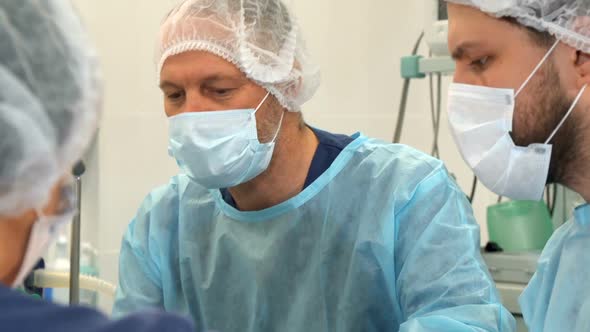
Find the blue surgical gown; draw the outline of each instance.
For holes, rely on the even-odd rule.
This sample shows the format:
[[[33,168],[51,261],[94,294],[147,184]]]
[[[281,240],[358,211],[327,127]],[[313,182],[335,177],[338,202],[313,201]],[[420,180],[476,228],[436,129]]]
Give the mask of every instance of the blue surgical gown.
[[[590,205],[587,204],[576,208],[573,219],[558,229],[547,244],[540,258],[536,273],[527,287],[520,299],[520,303],[525,321],[530,331],[539,332],[565,331],[570,332],[585,332],[590,331]]]
[[[0,331],[5,332],[129,332],[194,332],[194,326],[189,320],[170,314],[155,311],[142,313],[136,313],[118,321],[112,321],[100,313],[89,308],[77,307],[65,307],[23,295],[13,290],[0,286]]]
[[[480,256],[479,230],[465,196],[450,178],[441,162],[402,145],[393,145],[356,135],[325,172],[298,195],[281,204],[261,211],[247,212],[236,210],[224,201],[219,190],[206,190],[182,175],[174,177],[168,185],[152,192],[143,203],[124,237],[120,260],[120,280],[114,311],[117,316],[143,308],[154,307],[192,315],[199,329],[221,331],[403,331],[514,331],[514,319],[500,303],[494,284]]]

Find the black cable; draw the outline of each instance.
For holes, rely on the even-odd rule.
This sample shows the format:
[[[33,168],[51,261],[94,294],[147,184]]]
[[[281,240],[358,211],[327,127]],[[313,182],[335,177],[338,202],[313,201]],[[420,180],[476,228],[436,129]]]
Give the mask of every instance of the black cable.
[[[417,55],[419,47],[424,36],[424,32],[421,32],[421,33],[416,42],[412,51],[412,55]]]
[[[545,201],[551,215],[553,215],[554,207],[556,196],[556,192],[553,185],[547,185],[545,191]],[[552,191],[553,188],[553,193]]]
[[[393,143],[399,143],[401,139],[401,136],[403,128],[408,97],[410,84],[410,80],[408,77],[404,82],[402,90],[402,94],[398,113],[398,117],[395,131],[394,136]],[[422,32],[416,42],[412,51],[412,55],[417,55],[419,47],[424,36],[424,32]]]
[[[404,84],[402,90],[402,95],[399,110],[397,122],[395,131],[394,136],[393,143],[399,143],[401,139],[402,130],[405,116],[405,111],[407,103],[408,94],[410,83],[410,79],[405,79]]]
[[[435,107],[434,94],[434,90],[433,73],[429,73],[428,75],[429,79],[429,88],[430,112],[432,124],[433,133],[436,127],[436,114]],[[429,56],[431,57],[433,52],[429,52]]]
[[[557,184],[554,184],[552,185],[553,189],[553,194],[551,206],[550,211],[552,217],[554,216],[557,199],[557,194],[558,188]]]
[[[435,109],[434,92],[433,74],[429,72],[429,79],[430,99],[430,109],[432,125],[433,133],[436,127],[436,113]]]
[[[432,155],[435,157],[440,159],[439,147],[438,146],[438,141],[440,130],[440,121],[442,109],[442,76],[439,72],[437,75],[437,104],[436,125],[434,129],[434,138],[432,150]]]
[[[471,193],[469,197],[469,202],[472,203],[474,203],[473,202],[476,192],[478,180],[476,175],[475,177],[474,175],[473,182],[471,190]]]

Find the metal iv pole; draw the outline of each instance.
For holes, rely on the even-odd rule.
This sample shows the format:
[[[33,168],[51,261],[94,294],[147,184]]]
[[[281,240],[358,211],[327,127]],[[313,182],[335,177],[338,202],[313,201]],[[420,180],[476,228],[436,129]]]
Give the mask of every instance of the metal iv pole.
[[[78,305],[80,301],[79,299],[80,295],[80,254],[81,232],[81,200],[82,182],[81,177],[84,173],[86,169],[84,163],[81,161],[75,165],[72,172],[75,178],[76,204],[76,213],[72,224],[70,261],[70,288],[69,297],[70,305]]]

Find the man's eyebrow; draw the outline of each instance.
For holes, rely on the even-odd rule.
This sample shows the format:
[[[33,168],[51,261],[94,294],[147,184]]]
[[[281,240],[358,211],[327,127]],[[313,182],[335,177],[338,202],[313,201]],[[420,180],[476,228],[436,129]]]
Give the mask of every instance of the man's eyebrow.
[[[203,79],[202,82],[207,83],[215,83],[221,81],[228,81],[243,82],[247,80],[245,78],[233,75],[215,74],[210,76]]]
[[[159,85],[160,89],[170,88],[179,89],[181,88],[177,85],[169,81],[162,81]]]
[[[460,60],[466,56],[464,55],[470,51],[470,50],[475,49],[481,47],[481,44],[477,42],[469,41],[468,42],[464,42],[458,45],[452,52],[452,57],[455,61]]]
[[[245,77],[241,77],[233,75],[219,74],[213,74],[200,80],[203,83],[212,84],[217,82],[224,81],[229,81],[240,82],[240,83],[249,81]],[[159,85],[160,89],[170,88],[173,89],[182,89],[179,85],[167,80],[163,80]]]

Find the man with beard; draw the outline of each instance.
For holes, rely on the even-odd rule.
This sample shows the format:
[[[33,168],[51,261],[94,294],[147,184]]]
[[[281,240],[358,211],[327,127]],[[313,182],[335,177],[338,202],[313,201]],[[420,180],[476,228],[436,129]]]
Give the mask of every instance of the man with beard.
[[[590,80],[589,60],[590,46],[590,0],[448,0],[449,20],[449,48],[457,66],[454,81],[450,88],[448,110],[451,129],[462,156],[485,185],[499,195],[520,200],[540,200],[546,183],[559,183],[577,192],[588,202],[590,198],[590,171],[587,166],[590,161],[590,111],[590,91],[585,90]],[[555,232],[541,256],[537,271],[520,300],[525,320],[531,331],[590,331],[590,288],[586,280],[590,270],[590,205],[586,204],[576,208],[573,219]]]

